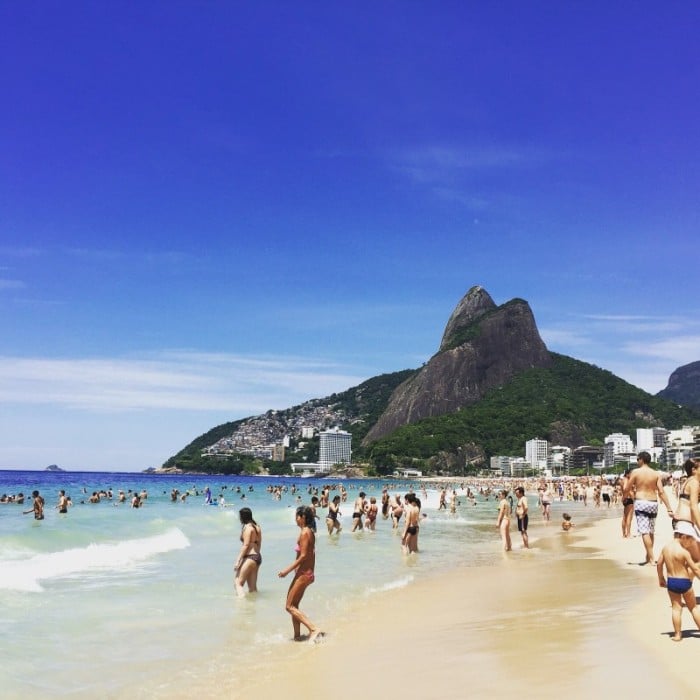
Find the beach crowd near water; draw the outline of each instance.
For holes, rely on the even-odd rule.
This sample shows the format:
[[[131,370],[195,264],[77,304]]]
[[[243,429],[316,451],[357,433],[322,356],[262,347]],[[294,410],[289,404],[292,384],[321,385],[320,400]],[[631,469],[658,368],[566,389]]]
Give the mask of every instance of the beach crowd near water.
[[[255,485],[227,483],[212,491],[209,486],[176,487],[159,491],[156,498],[177,508],[208,504],[235,514],[240,538],[217,562],[230,571],[230,587],[236,597],[290,616],[293,641],[325,642],[321,647],[338,650],[355,622],[346,620],[336,628],[335,619],[313,607],[315,589],[327,585],[327,576],[319,580],[317,556],[328,557],[334,550],[318,551],[318,537],[328,537],[330,543],[346,539],[351,548],[369,547],[374,535],[383,530],[393,533],[395,546],[412,570],[420,566],[424,542],[429,553],[434,544],[434,521],[445,522],[488,506],[492,514],[491,549],[503,549],[503,564],[525,592],[530,577],[538,578],[531,558],[552,548],[560,554],[547,565],[553,573],[575,551],[579,541],[599,525],[606,530],[604,539],[595,543],[602,551],[611,551],[613,538],[624,551],[617,563],[623,568],[632,566],[626,586],[638,586],[641,572],[654,571],[655,585],[666,590],[665,601],[657,596],[653,605],[664,617],[654,634],[700,649],[700,635],[682,626],[686,615],[700,630],[700,615],[692,585],[700,574],[700,511],[698,507],[699,477],[697,461],[687,460],[681,474],[666,474],[650,468],[647,454],[641,452],[636,467],[617,477],[588,476],[554,478],[464,478],[424,479],[411,484],[366,480],[325,483],[257,478]],[[35,488],[0,496],[0,504],[22,506],[21,512],[38,520],[74,517],[75,511],[105,503],[148,512],[154,489],[101,487],[93,490],[84,485],[73,499],[62,487],[49,499]],[[430,578],[435,589],[427,598],[416,599],[424,583],[403,587],[390,598],[406,597],[422,628],[437,636],[446,635],[445,627],[435,628],[444,612],[438,608],[425,617],[440,602],[453,601],[449,619],[459,619],[465,601],[456,598],[445,581]],[[293,510],[295,530],[289,522],[288,539],[295,544],[293,556],[266,555],[263,541],[270,532],[271,504]],[[274,568],[275,577],[292,579],[284,595],[267,596],[272,582],[257,575],[268,565]],[[565,609],[570,602],[559,601],[555,579],[548,582],[551,591],[542,591],[542,605]],[[503,606],[517,593],[507,586],[502,592]],[[517,615],[527,615],[527,603],[517,599]],[[452,649],[466,642],[450,638],[442,641]],[[294,656],[288,658],[304,667],[311,660]],[[470,580],[470,585],[478,597],[479,581]],[[368,568],[365,578],[371,579],[374,573]],[[261,507],[263,492],[268,505]],[[274,689],[275,676],[267,679]],[[373,610],[381,617],[376,601]]]

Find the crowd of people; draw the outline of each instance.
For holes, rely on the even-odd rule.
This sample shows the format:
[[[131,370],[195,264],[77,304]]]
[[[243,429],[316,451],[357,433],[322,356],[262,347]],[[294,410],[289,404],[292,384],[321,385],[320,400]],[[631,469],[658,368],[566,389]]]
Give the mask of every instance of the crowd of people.
[[[341,518],[344,504],[352,503],[351,532],[374,532],[380,520],[389,521],[400,537],[401,549],[407,556],[418,552],[420,526],[425,514],[421,513],[422,500],[428,497],[427,488],[438,492],[438,509],[456,513],[458,505],[494,500],[496,512],[496,525],[504,552],[512,551],[511,528],[514,514],[523,549],[529,548],[530,498],[537,494],[537,505],[544,525],[551,522],[553,502],[576,502],[595,508],[620,508],[622,537],[632,537],[633,521],[644,548],[644,564],[657,564],[660,585],[666,588],[671,601],[674,639],[679,640],[681,610],[684,603],[700,628],[700,612],[692,592],[692,579],[700,574],[700,467],[697,459],[685,462],[683,478],[675,478],[651,468],[649,453],[640,452],[636,467],[613,479],[602,477],[584,477],[560,479],[515,479],[507,477],[469,481],[422,481],[419,497],[412,488],[402,496],[397,491],[397,484],[384,484],[379,499],[360,488],[355,497],[350,499],[348,491],[359,487],[342,483],[307,487],[310,504],[295,484],[278,483],[267,486],[267,491],[275,501],[290,493],[296,500],[295,522],[299,529],[293,562],[278,572],[280,579],[294,573],[287,594],[285,607],[292,620],[294,639],[317,641],[324,633],[298,608],[306,590],[314,581],[317,523],[324,517],[329,536],[338,537],[342,531]],[[234,564],[234,586],[238,596],[257,592],[258,571],[262,563],[262,529],[248,506],[239,509],[241,528],[239,552]],[[138,508],[145,504],[149,494],[145,491],[96,490],[79,503],[98,503],[105,500]],[[660,502],[674,522],[674,539],[664,546],[657,561],[654,556],[656,516]],[[45,499],[36,489],[32,494],[31,508],[22,512],[39,520],[44,519]],[[66,515],[74,503],[64,490],[60,490],[55,509]],[[186,498],[201,493],[194,487],[184,493],[174,488],[169,496],[173,502],[185,502]],[[227,507],[222,488],[218,498],[214,499],[208,486],[203,493],[207,504]],[[572,515],[564,511],[560,528],[567,533],[573,526]],[[3,502],[25,503],[22,493],[9,497],[3,495]],[[238,486],[230,489],[239,499],[245,501],[246,493]],[[672,508],[667,489],[677,501],[676,507]],[[301,627],[308,629],[308,635],[302,635]]]

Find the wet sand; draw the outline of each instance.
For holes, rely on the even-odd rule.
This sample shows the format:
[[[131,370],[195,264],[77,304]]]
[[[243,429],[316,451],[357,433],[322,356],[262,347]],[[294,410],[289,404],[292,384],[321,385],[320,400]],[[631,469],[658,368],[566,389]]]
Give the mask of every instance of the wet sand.
[[[618,518],[606,518],[584,529],[563,533],[553,521],[549,535],[538,540],[530,551],[518,549],[505,556],[500,566],[479,569],[466,567],[371,599],[348,619],[319,620],[329,631],[322,644],[291,644],[251,667],[251,681],[230,690],[231,696],[250,698],[297,697],[354,700],[358,697],[455,698],[473,697],[508,698],[520,693],[526,697],[579,699],[595,697],[674,698],[695,697],[699,683],[686,683],[682,668],[692,669],[700,651],[700,636],[686,610],[683,618],[684,641],[679,643],[670,642],[670,608],[666,591],[658,586],[655,567],[639,565],[644,552],[640,538],[622,539]],[[671,527],[666,514],[659,517],[656,552],[671,535]],[[306,610],[313,615],[313,589],[309,589]]]
[[[253,660],[241,649],[224,649],[216,671],[204,681],[180,675],[160,687],[132,689],[128,697],[259,699],[301,697],[311,700],[352,700],[385,697],[440,699],[535,697],[546,700],[589,700],[593,697],[632,697],[636,700],[697,697],[698,682],[687,682],[683,668],[694,670],[700,650],[700,636],[689,614],[684,610],[682,643],[671,642],[670,606],[666,590],[659,588],[655,567],[638,565],[644,556],[641,538],[622,539],[619,510],[601,511],[600,521],[564,534],[558,522],[552,522],[529,550],[520,549],[518,532],[513,529],[514,551],[504,555],[499,565],[479,568],[468,565],[401,588],[374,595],[342,615],[315,607],[313,586],[309,588],[301,608],[328,633],[319,644],[296,643],[284,640]],[[673,536],[668,516],[662,512],[658,518],[656,552]],[[430,542],[426,536],[424,552],[415,565],[428,565]],[[494,548],[501,547],[494,527]]]

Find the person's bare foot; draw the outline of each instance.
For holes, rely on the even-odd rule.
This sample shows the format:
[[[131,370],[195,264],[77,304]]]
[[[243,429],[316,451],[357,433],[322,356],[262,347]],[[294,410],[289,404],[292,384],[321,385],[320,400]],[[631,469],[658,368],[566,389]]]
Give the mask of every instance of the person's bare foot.
[[[671,639],[671,641],[678,642],[682,641],[682,637],[680,636],[673,636]]]
[[[324,636],[324,631],[323,633],[320,629],[316,629],[309,635],[308,639],[310,643],[315,643],[316,641]]]

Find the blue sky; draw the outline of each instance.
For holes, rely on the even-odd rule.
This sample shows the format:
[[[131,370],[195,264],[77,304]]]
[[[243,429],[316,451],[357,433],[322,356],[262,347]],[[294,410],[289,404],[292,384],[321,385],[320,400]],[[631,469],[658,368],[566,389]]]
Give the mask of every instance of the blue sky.
[[[696,282],[700,215],[700,54],[700,5],[695,2],[306,2],[26,2],[0,3],[0,82],[4,105],[0,117],[0,468],[139,469],[158,465],[195,437],[217,424],[343,390],[377,374],[418,366],[435,352],[452,309],[473,284],[481,284],[499,304],[517,296],[528,300],[548,348],[603,367],[653,394],[663,388],[675,367],[700,359],[700,296]]]

